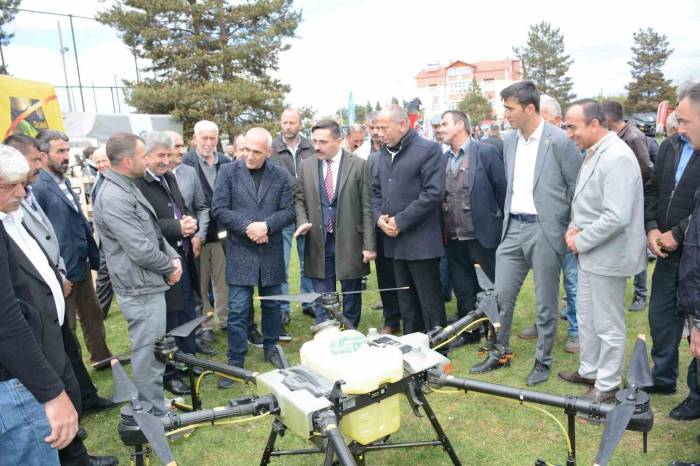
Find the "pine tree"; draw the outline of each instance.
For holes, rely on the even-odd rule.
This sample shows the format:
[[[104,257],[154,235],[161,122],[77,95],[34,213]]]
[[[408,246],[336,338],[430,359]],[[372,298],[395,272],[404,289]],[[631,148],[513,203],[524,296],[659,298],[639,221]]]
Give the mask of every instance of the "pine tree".
[[[514,52],[521,61],[523,69],[523,78],[534,82],[540,93],[549,95],[557,100],[563,107],[574,100],[576,95],[570,92],[573,86],[571,78],[567,76],[568,70],[574,59],[564,53],[564,38],[559,29],[554,27],[549,23],[544,21],[530,26],[526,45],[522,47],[514,47]]]
[[[479,84],[474,78],[467,93],[458,105],[458,109],[468,114],[473,125],[478,125],[481,121],[486,120],[491,118],[493,114],[493,110],[489,101],[483,95]]]
[[[233,137],[242,128],[257,124],[269,126],[277,118],[283,107],[283,100],[290,87],[270,76],[270,72],[278,69],[279,53],[289,48],[284,39],[293,37],[302,15],[292,9],[292,0],[253,0],[246,2],[227,2],[223,0],[119,0],[109,9],[97,15],[100,21],[117,29],[126,45],[134,51],[138,57],[151,64],[145,70],[154,74],[140,82],[126,81],[128,103],[144,113],[168,113],[182,120],[186,134],[191,131],[195,122],[201,119],[213,120],[219,125],[220,131]]]
[[[0,0],[0,74],[8,74],[8,70],[6,65],[2,48],[7,46],[14,35],[5,31],[3,27],[13,21],[18,9],[21,0]]]
[[[671,81],[665,79],[663,71],[661,70],[669,56],[673,53],[673,49],[669,49],[669,43],[666,35],[657,33],[651,27],[645,30],[641,29],[633,35],[634,44],[631,49],[635,56],[628,63],[632,68],[631,72],[633,79],[626,87],[628,94],[625,107],[628,112],[656,111],[659,103],[664,100],[668,100],[671,105],[675,105],[675,88],[671,85]]]

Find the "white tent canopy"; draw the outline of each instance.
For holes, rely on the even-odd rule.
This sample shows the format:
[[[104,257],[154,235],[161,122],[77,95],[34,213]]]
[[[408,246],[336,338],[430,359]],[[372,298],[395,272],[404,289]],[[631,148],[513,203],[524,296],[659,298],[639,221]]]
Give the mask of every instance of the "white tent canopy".
[[[128,132],[139,135],[151,131],[157,131],[172,130],[182,134],[182,123],[169,115],[129,114],[108,114],[73,112],[62,112],[65,131],[71,140],[71,146],[78,147],[90,144],[97,146],[104,144],[111,135],[118,132]]]

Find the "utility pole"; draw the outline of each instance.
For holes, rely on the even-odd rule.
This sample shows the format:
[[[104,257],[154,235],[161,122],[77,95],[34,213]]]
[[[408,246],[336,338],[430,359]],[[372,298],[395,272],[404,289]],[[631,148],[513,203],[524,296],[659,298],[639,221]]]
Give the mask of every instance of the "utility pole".
[[[74,48],[74,52],[76,64],[78,81],[82,108],[82,111],[85,112],[85,106],[83,92],[83,88],[81,78],[78,56],[77,48],[75,39],[75,35],[73,21],[73,15],[68,15],[70,24],[72,39]]]
[[[69,111],[73,113],[73,105],[72,98],[69,86],[65,57],[65,53],[67,53],[69,49],[66,47],[64,47],[62,36],[62,32],[61,28],[60,21],[57,20],[57,24],[59,37],[59,43],[60,47],[59,51],[61,55],[65,84],[66,88],[66,92],[68,100]]]

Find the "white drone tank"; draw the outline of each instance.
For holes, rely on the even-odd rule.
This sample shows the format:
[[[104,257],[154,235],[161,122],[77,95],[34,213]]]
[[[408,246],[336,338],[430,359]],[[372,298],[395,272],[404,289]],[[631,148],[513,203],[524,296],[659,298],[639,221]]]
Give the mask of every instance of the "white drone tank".
[[[336,321],[326,321],[315,328],[314,338],[303,345],[300,350],[301,363],[313,371],[332,381],[343,380],[342,390],[345,395],[365,394],[377,389],[383,384],[395,382],[403,378],[403,358],[400,350],[393,347],[382,347],[370,346],[366,337],[356,330],[348,330],[340,331]],[[343,417],[340,424],[343,435],[365,445],[398,431],[400,424],[399,395],[395,395]]]

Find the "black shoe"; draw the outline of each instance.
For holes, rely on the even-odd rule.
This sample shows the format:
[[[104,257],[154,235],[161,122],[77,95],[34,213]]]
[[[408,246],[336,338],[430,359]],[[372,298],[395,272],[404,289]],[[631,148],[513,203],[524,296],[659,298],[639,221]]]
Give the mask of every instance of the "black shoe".
[[[112,401],[112,400],[97,396],[92,404],[88,405],[83,405],[82,415],[87,415],[106,410],[112,408],[118,404]]]
[[[312,318],[316,318],[315,313],[311,307],[303,307],[302,309],[302,313],[307,316]]]
[[[164,382],[164,388],[173,394],[180,396],[185,395],[189,395],[191,392],[191,387],[180,379],[172,379]]]
[[[647,303],[646,298],[636,297],[631,304],[629,308],[630,313],[631,312],[636,312],[643,311],[646,307]]]
[[[490,353],[486,359],[480,363],[473,366],[469,371],[471,373],[487,373],[510,365],[510,362],[513,356],[513,352],[509,352],[502,355],[499,355],[495,353]]]
[[[75,437],[79,440],[82,441],[84,441],[88,436],[87,431],[81,426],[79,426],[78,430]]]
[[[677,393],[677,388],[675,385],[671,386],[652,385],[652,386],[641,387],[642,390],[649,394],[669,395],[673,395]]]
[[[671,411],[669,415],[672,419],[677,420],[694,420],[700,418],[700,400],[695,399],[688,397],[681,403],[677,406]]]
[[[258,332],[257,328],[248,333],[248,343],[253,346],[255,347],[262,348],[263,346],[263,338],[259,331]]]
[[[215,355],[219,352],[211,346],[210,343],[202,339],[196,339],[196,348],[198,353],[204,354],[210,356]]]
[[[527,385],[531,386],[539,384],[545,382],[549,377],[550,372],[550,368],[542,363],[536,361],[534,366],[527,379]]]
[[[199,335],[199,339],[208,343],[211,343],[215,341],[215,336],[213,330],[209,329],[205,330],[202,330],[201,334]]]
[[[119,464],[119,462],[117,458],[113,456],[97,456],[87,455],[87,459],[86,466],[115,466]]]
[[[280,369],[284,369],[289,367],[289,363],[284,352],[279,345],[275,345],[264,350],[264,360],[272,364],[275,368]]]
[[[227,389],[233,387],[237,382],[229,378],[223,377],[219,377],[217,384],[219,389]]]
[[[192,369],[193,373],[195,377],[199,377],[206,370],[201,367],[197,366],[193,366]]]

